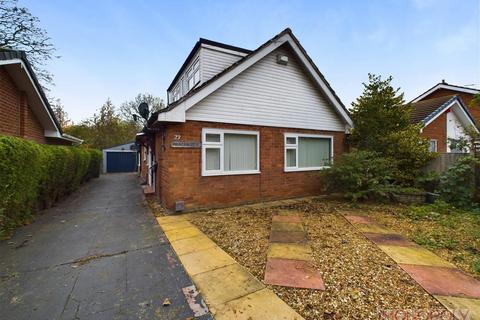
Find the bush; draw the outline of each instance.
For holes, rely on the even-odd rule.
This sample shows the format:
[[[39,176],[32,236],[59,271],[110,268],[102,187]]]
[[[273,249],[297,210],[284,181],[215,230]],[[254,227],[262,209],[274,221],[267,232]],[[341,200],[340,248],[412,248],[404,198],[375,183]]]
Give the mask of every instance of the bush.
[[[368,151],[355,151],[338,157],[331,167],[322,172],[325,182],[325,188],[327,193],[338,192],[344,193],[346,197],[356,200],[386,200],[390,198],[391,194],[400,188],[392,183],[397,170],[395,162],[381,157],[379,153]]]
[[[479,160],[478,160],[472,156],[467,156],[460,159],[452,166],[440,176],[440,182],[438,192],[444,201],[461,208],[469,208],[473,206],[475,194],[475,171],[474,167],[479,164]]]
[[[41,145],[19,138],[14,137],[0,136],[0,238],[6,235],[16,227],[25,223],[32,219],[34,212],[40,207],[48,207],[61,197],[73,191],[83,182],[92,177],[98,177],[102,158],[102,153],[98,150],[75,147]]]

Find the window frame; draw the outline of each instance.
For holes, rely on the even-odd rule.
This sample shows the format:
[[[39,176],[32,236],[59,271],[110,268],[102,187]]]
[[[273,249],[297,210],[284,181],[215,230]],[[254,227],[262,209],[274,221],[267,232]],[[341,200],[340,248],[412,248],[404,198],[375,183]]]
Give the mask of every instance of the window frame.
[[[333,163],[334,155],[334,136],[330,135],[311,134],[297,133],[284,133],[284,172],[291,172],[312,171],[316,171],[325,169],[331,166],[307,167],[303,168],[299,167],[299,151],[298,153],[299,139],[300,137],[311,138],[330,139],[330,162]],[[296,150],[296,166],[287,167],[287,150],[292,149]],[[296,144],[287,144],[287,138],[295,138]]]
[[[434,142],[435,144],[435,149],[434,151],[428,150],[433,153],[435,152],[438,152],[438,140],[436,139],[430,139],[429,143],[430,141],[430,143]],[[430,145],[429,148],[430,150]]]
[[[260,135],[259,131],[241,130],[220,129],[212,128],[202,128],[202,135],[201,166],[202,166],[201,171],[202,176],[213,176],[234,175],[257,174],[261,174],[260,167]],[[257,155],[256,164],[257,170],[248,170],[226,171],[224,169],[224,134],[232,134],[247,135],[256,136],[257,142],[257,146],[256,155]],[[220,170],[206,170],[206,149],[210,148],[220,149]],[[206,142],[206,134],[220,134],[220,142]]]

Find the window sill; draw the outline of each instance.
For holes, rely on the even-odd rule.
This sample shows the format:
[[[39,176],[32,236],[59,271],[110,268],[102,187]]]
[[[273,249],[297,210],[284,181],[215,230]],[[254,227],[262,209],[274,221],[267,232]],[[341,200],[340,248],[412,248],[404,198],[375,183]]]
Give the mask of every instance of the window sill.
[[[329,166],[321,166],[323,167],[319,167],[301,168],[284,168],[284,172],[296,172],[313,171],[318,171],[326,169],[331,167]]]
[[[247,171],[241,171],[223,172],[202,172],[202,176],[221,176],[240,175],[259,174],[261,173],[261,172],[257,170],[249,170]]]

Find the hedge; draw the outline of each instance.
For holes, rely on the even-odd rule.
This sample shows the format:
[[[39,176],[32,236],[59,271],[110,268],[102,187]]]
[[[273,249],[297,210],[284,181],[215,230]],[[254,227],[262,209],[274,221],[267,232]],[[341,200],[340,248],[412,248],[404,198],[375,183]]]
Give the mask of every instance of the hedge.
[[[39,144],[19,138],[7,136],[0,136],[0,238],[7,236],[14,228],[30,221],[37,210],[49,207],[60,198],[74,191],[80,184],[93,177],[99,177],[102,158],[102,154],[99,150],[77,147],[46,145]]]

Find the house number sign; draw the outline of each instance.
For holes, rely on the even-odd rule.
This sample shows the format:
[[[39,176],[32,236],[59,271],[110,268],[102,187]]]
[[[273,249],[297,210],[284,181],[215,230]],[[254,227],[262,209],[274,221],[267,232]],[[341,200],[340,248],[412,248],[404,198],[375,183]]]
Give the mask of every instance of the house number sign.
[[[172,148],[201,148],[201,144],[200,142],[190,141],[173,141],[171,145]]]

